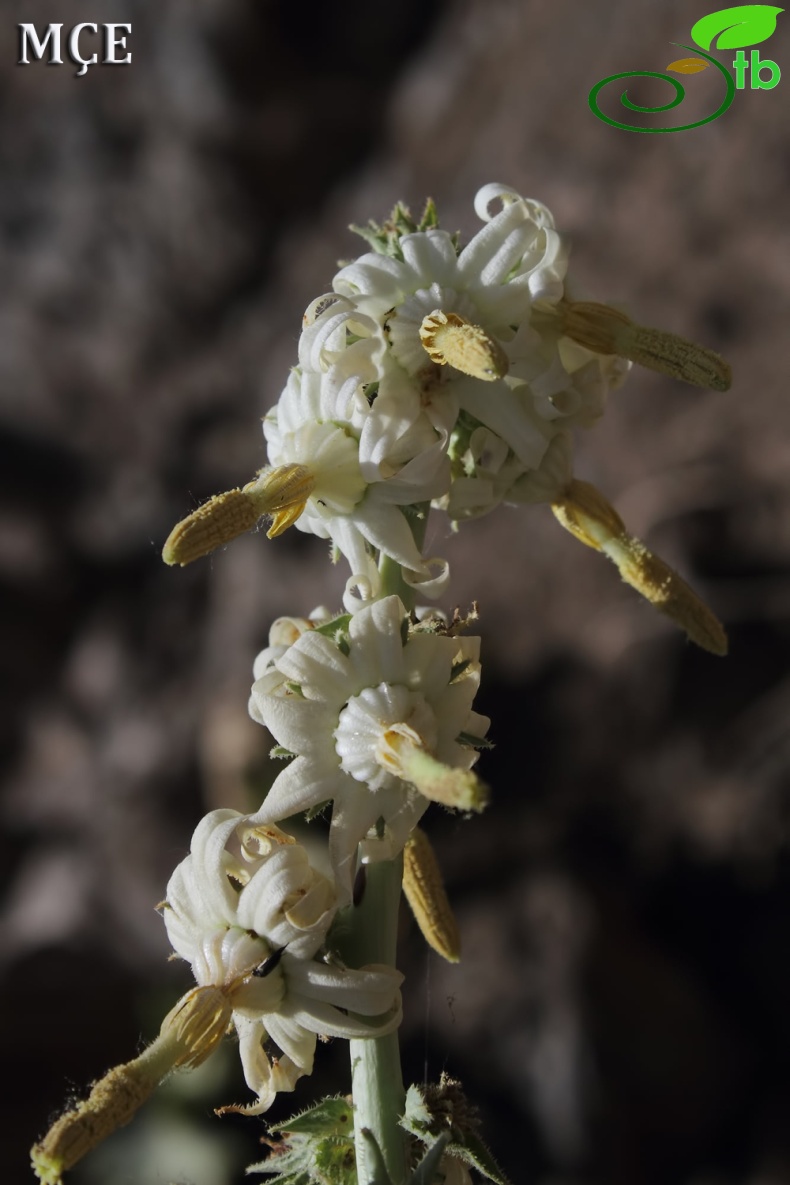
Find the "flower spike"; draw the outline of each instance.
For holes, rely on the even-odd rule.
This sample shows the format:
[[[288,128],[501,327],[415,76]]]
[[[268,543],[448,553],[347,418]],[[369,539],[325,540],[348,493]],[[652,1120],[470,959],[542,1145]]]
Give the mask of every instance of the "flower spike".
[[[728,649],[727,636],[718,619],[673,569],[653,553],[638,539],[629,535],[619,515],[598,490],[589,483],[572,480],[560,498],[552,504],[552,510],[561,525],[586,545],[603,552],[617,567],[623,580],[634,588],[660,611],[674,620],[696,644],[714,654],[724,657]]]

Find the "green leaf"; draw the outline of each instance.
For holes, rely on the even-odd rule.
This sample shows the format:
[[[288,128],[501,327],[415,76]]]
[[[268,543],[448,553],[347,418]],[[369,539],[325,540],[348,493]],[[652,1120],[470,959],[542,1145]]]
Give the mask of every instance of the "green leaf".
[[[366,1128],[361,1128],[362,1138],[366,1146],[367,1155],[373,1170],[370,1179],[374,1185],[392,1185],[380,1147],[372,1132]]]
[[[306,1133],[326,1135],[334,1135],[353,1134],[353,1109],[345,1098],[326,1098],[317,1105],[279,1123],[276,1130],[289,1133]]]
[[[400,1122],[401,1126],[409,1133],[422,1139],[435,1136],[438,1127],[434,1131],[434,1121],[427,1106],[422,1092],[416,1084],[411,1084],[407,1090],[405,1104],[405,1112]]]
[[[308,823],[321,816],[326,809],[331,805],[332,801],[330,798],[320,803],[306,809],[304,813],[305,819]]]
[[[475,1133],[465,1132],[463,1145],[452,1144],[447,1148],[448,1153],[462,1160],[471,1165],[496,1185],[510,1185],[509,1180],[502,1171],[490,1151],[484,1143]]]
[[[428,198],[421,218],[417,228],[420,232],[430,229],[438,228],[439,224],[438,212],[433,198]]]
[[[495,744],[485,738],[481,738],[462,731],[456,738],[456,743],[478,750],[494,750]]]
[[[415,1169],[411,1178],[410,1185],[432,1185],[436,1177],[442,1155],[449,1141],[449,1133],[443,1131],[428,1148],[425,1154]]]
[[[334,639],[338,632],[346,632],[351,619],[351,614],[342,614],[327,622],[316,627],[314,632]]]
[[[711,49],[715,38],[719,35],[715,49],[735,49],[760,44],[769,38],[775,32],[777,15],[784,10],[778,7],[760,4],[732,7],[709,14],[695,23],[691,30],[691,36],[695,43],[705,50]]]
[[[293,759],[296,755],[282,746],[277,745],[270,748],[268,756],[272,759],[281,759],[288,760]]]

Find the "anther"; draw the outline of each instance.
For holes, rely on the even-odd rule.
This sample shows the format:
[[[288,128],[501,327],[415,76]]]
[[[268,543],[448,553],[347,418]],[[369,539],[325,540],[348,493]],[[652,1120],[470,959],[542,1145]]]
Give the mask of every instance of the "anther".
[[[432,361],[440,365],[449,365],[465,374],[486,381],[494,381],[509,373],[509,358],[497,340],[488,335],[481,326],[473,324],[458,314],[436,310],[424,318],[419,331],[420,339],[424,348]]]
[[[586,545],[603,552],[617,567],[623,580],[636,590],[660,611],[676,622],[696,644],[712,653],[722,656],[727,653],[728,645],[726,633],[717,618],[698,596],[674,570],[645,546],[639,539],[629,535],[619,515],[596,488],[588,483],[572,480],[551,508],[561,525]]]
[[[264,515],[271,516],[272,522],[267,534],[270,539],[277,536],[298,519],[315,485],[314,478],[305,466],[289,464],[261,472],[257,478],[240,489],[231,490],[214,496],[174,527],[163,548],[163,559],[167,564],[185,566],[253,528]]]
[[[722,391],[729,389],[732,375],[729,364],[715,352],[670,332],[639,325],[622,312],[609,306],[593,302],[569,302],[562,300],[556,305],[543,304],[535,308],[532,319],[537,326],[554,322],[563,334],[596,353],[623,357],[646,367],[699,387]]]
[[[403,889],[413,914],[426,941],[437,953],[451,963],[460,961],[461,947],[459,931],[444,886],[437,859],[427,836],[418,826],[413,831],[404,849]]]

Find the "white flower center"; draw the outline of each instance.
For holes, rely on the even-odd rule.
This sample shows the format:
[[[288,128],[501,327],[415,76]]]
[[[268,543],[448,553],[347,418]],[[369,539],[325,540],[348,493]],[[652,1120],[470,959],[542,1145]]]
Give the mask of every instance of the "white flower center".
[[[457,292],[434,283],[429,289],[422,289],[408,296],[396,309],[389,320],[388,331],[392,352],[399,363],[412,375],[425,368],[428,360],[420,338],[420,327],[425,317],[440,308],[443,312],[455,312],[474,324],[480,320],[480,313],[475,304],[466,294]]]
[[[394,788],[402,776],[399,752],[403,746],[434,752],[438,737],[438,725],[435,714],[423,695],[400,685],[383,683],[376,687],[366,688],[350,700],[340,713],[338,726],[334,735],[342,769],[371,790]]]

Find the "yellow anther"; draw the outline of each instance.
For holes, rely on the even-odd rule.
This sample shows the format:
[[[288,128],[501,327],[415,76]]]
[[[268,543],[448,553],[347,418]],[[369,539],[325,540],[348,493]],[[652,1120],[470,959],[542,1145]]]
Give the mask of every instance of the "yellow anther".
[[[162,554],[166,564],[184,566],[210,553],[225,543],[253,528],[261,516],[254,499],[249,496],[245,488],[227,491],[212,497],[174,527],[165,543]]]
[[[533,320],[536,325],[554,322],[561,333],[596,353],[620,356],[659,372],[700,387],[725,392],[731,385],[731,370],[727,362],[715,352],[672,333],[639,325],[619,310],[595,302],[568,302],[563,300],[556,305],[541,304],[534,309]]]
[[[289,464],[261,472],[257,478],[243,487],[215,495],[174,527],[163,548],[163,558],[166,564],[183,566],[210,553],[222,545],[253,528],[264,515],[271,515],[272,523],[267,533],[269,539],[278,535],[299,518],[316,481],[305,465]]]
[[[403,889],[413,914],[426,941],[438,954],[451,963],[460,961],[461,949],[460,934],[445,889],[437,860],[427,835],[419,828],[414,828],[404,850]]]
[[[677,573],[636,538],[629,535],[619,515],[594,486],[574,479],[551,507],[559,522],[579,540],[589,546],[604,553],[617,567],[623,580],[634,588],[660,611],[675,621],[697,645],[717,655],[726,655],[728,646],[726,633],[717,618]]]
[[[230,1025],[232,1012],[231,993],[220,987],[210,985],[194,988],[183,996],[165,1017],[160,1027],[160,1039],[177,1048],[173,1064],[175,1068],[182,1067],[195,1068],[203,1063],[218,1046]]]
[[[424,318],[419,331],[421,342],[432,361],[440,365],[449,365],[465,374],[486,381],[494,381],[507,375],[509,367],[508,357],[501,345],[480,326],[473,324],[458,314],[436,310]]]

